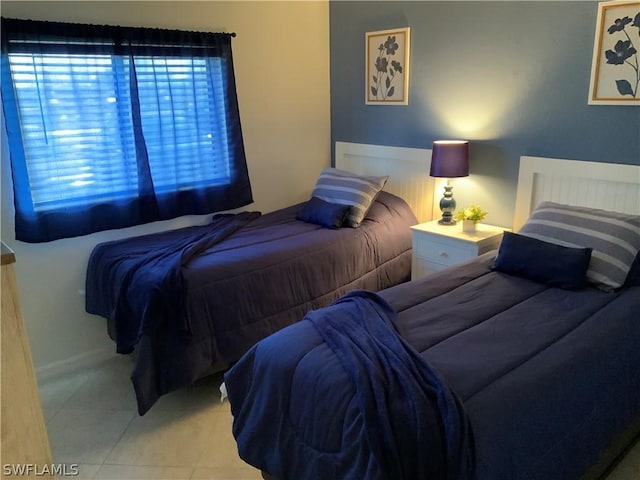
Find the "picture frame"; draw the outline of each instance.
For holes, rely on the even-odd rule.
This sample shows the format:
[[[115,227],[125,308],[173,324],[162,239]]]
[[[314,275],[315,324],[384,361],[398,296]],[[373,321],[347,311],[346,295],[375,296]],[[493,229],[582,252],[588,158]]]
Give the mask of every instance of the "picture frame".
[[[619,105],[636,106],[640,105],[640,0],[616,0],[597,3],[598,7],[589,92],[588,105]]]
[[[410,27],[399,28],[372,32],[367,32],[365,36],[365,105],[408,105],[409,91],[410,43]]]

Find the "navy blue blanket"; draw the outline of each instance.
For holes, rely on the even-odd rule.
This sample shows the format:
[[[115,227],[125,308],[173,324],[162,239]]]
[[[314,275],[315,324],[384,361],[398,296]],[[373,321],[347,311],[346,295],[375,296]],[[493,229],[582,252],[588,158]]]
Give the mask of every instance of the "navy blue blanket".
[[[154,357],[152,351],[162,351],[166,342],[164,336],[176,338],[190,337],[192,333],[184,309],[184,289],[183,268],[201,252],[219,243],[261,215],[257,212],[244,212],[237,214],[217,214],[210,224],[191,228],[187,234],[179,236],[171,241],[156,242],[158,237],[146,236],[119,243],[119,249],[96,249],[89,259],[88,273],[95,270],[94,264],[101,265],[102,275],[93,277],[91,281],[87,281],[86,306],[88,312],[108,317],[112,336],[116,342],[118,353],[129,353],[140,342],[139,355]],[[152,369],[138,369],[132,376],[140,413],[146,412],[166,388],[158,385]],[[108,292],[113,292],[114,298],[109,297]]]
[[[182,268],[201,252],[219,243],[251,221],[261,216],[258,212],[243,212],[236,215],[222,214],[214,216],[211,223],[200,227],[195,227],[186,235],[178,237],[173,241],[159,245],[151,245],[146,242],[154,237],[139,237],[140,242],[120,242],[120,250],[96,249],[90,257],[88,271],[92,271],[94,262],[103,264],[103,272],[108,271],[101,279],[115,283],[115,298],[108,301],[105,295],[111,288],[105,288],[96,280],[87,282],[86,303],[88,312],[103,315],[112,321],[117,333],[114,337],[118,353],[129,353],[144,334],[153,334],[164,327],[174,334],[189,333],[189,328],[183,316],[175,314],[181,310],[183,299],[183,287]],[[173,320],[173,325],[162,325],[169,317]]]
[[[470,477],[473,466],[473,443],[469,422],[460,402],[438,375],[415,350],[400,337],[396,330],[396,314],[382,298],[372,292],[356,291],[345,296],[329,307],[310,312],[303,321],[275,334],[256,345],[224,376],[235,421],[233,429],[240,455],[247,462],[280,479],[355,479],[452,479],[463,480]],[[328,384],[320,380],[327,375],[335,376],[336,391],[317,391],[318,386]],[[285,351],[273,352],[280,345],[292,346]]]

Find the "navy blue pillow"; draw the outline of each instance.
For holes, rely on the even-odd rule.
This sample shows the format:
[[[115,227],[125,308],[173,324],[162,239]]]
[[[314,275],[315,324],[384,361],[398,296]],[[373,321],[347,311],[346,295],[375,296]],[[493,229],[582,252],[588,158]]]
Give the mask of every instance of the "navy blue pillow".
[[[304,206],[301,211],[297,214],[296,219],[309,223],[317,224],[329,228],[340,228],[350,212],[351,207],[346,205],[331,203],[316,197],[312,197]]]
[[[592,252],[592,248],[575,248],[558,245],[530,237],[505,231],[503,237],[495,263],[494,270],[530,279],[550,286],[564,289],[575,290],[583,288],[586,283],[586,275]]]

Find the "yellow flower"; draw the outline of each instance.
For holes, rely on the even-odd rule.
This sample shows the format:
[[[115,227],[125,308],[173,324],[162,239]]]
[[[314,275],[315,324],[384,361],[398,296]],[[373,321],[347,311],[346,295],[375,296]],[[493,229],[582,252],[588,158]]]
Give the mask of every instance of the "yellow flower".
[[[482,210],[479,206],[475,205],[470,205],[469,207],[459,210],[456,214],[455,218],[458,220],[470,220],[476,223],[484,219],[488,212]]]

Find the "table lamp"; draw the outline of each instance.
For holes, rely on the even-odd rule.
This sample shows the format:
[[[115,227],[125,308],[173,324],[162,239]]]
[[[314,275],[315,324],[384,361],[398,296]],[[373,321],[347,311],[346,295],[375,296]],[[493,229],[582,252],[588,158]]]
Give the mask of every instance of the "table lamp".
[[[439,204],[442,214],[442,218],[437,222],[442,225],[455,225],[456,221],[453,217],[453,213],[456,207],[456,203],[452,193],[452,186],[450,182],[451,178],[468,176],[469,172],[469,142],[462,140],[439,140],[433,142],[430,176],[434,177],[447,178],[447,182],[444,188],[444,195]]]

